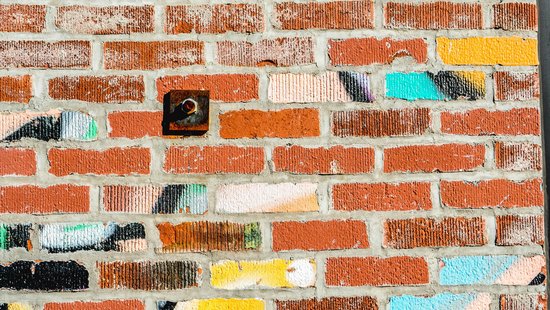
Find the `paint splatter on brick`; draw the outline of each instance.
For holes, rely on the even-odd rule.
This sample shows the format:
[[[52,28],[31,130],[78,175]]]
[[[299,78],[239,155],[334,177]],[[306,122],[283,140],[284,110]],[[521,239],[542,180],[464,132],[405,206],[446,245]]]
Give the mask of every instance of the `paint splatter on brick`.
[[[33,308],[31,305],[23,303],[0,303],[0,309],[3,310],[33,310]]]
[[[103,202],[104,210],[108,212],[116,212],[146,214],[202,214],[206,213],[208,208],[207,189],[205,185],[199,184],[171,184],[169,185],[143,185],[139,186],[117,185],[108,185],[103,187]]]
[[[217,59],[220,64],[230,66],[245,66],[252,67],[273,66],[282,67],[311,64],[315,62],[313,50],[314,46],[311,38],[279,38],[275,39],[265,39],[257,42],[237,41],[225,41],[217,43]]]
[[[106,225],[102,223],[83,223],[81,224],[48,224],[40,225],[39,237],[41,248],[51,253],[60,253],[91,250],[96,251],[110,251],[129,252],[142,251],[147,248],[147,243],[145,239],[145,229],[142,223],[133,223],[122,225],[114,223],[110,223]]]
[[[29,111],[16,113],[14,112],[0,114],[0,136],[2,141],[18,141],[26,138],[35,139],[46,141],[51,140],[62,140],[87,141],[96,139],[97,135],[97,122],[89,115],[81,112],[52,110],[48,112],[33,112]]]
[[[371,297],[328,297],[330,298],[314,299],[292,300],[276,300],[275,302],[277,310],[301,310],[306,309],[317,310],[328,309],[351,310],[356,310],[360,309],[369,310],[378,310],[378,307],[376,299]]]
[[[404,73],[398,72],[386,74],[386,96],[392,98],[405,99],[410,101],[419,100],[457,100],[461,99],[472,100],[484,99],[486,93],[485,86],[485,73],[476,71],[440,71],[435,74],[431,72],[418,72]]]
[[[490,294],[484,293],[472,293],[458,294],[446,292],[431,296],[421,296],[405,295],[390,297],[389,310],[405,310],[428,309],[466,309],[489,310],[491,305],[492,299]]]
[[[251,184],[241,184],[221,185],[216,192],[216,212],[225,213],[251,213],[274,212],[298,212],[319,211],[319,206],[317,196],[317,184],[311,183],[297,183],[299,184],[287,183],[272,184],[264,183],[253,183]]]
[[[236,251],[253,250],[258,249],[261,244],[261,240],[260,223],[254,223],[244,224],[224,222],[206,222],[186,222],[175,225],[167,222],[156,225],[159,231],[162,247],[158,251],[164,253],[187,252],[231,251]]]
[[[355,136],[381,137],[390,136],[402,136],[421,135],[427,133],[430,126],[431,117],[430,116],[430,110],[426,108],[420,108],[418,109],[368,110],[342,111],[337,111],[332,113],[332,133],[336,136],[342,137]]]
[[[316,273],[316,265],[314,260],[310,259],[284,260],[285,259],[272,259],[274,260],[256,261],[223,261],[216,263],[211,266],[211,284],[214,288],[230,290],[247,289],[280,288],[311,287],[315,285]]]
[[[153,32],[154,28],[154,6],[116,6],[96,7],[76,5],[74,6],[64,6],[58,8],[55,23],[60,30],[71,33],[77,33],[101,35],[114,34],[124,34]]]
[[[63,302],[56,303],[52,302],[46,303],[44,306],[44,310],[116,310],[144,310],[145,306],[142,301],[138,300],[108,300],[104,301],[99,301],[95,302],[91,301],[85,301]]]
[[[26,261],[18,261],[8,264],[0,265],[0,288],[14,290],[60,291],[74,291],[83,290],[88,288],[88,272],[84,266],[74,261],[44,261],[40,262]]]
[[[269,100],[276,103],[289,103],[296,102],[300,103],[319,102],[372,102],[374,99],[370,89],[370,83],[368,75],[363,73],[349,72],[341,71],[339,72],[329,71],[324,73],[314,74],[301,74],[287,73],[271,74],[270,79],[268,93]]]
[[[100,279],[99,284],[100,288],[147,290],[174,290],[198,286],[200,283],[200,277],[203,271],[196,262],[190,261],[173,261],[151,262],[118,262],[98,262],[97,267]]]
[[[496,217],[496,245],[504,246],[527,245],[533,245],[537,244],[542,246],[544,243],[544,218],[540,215],[504,215]]]
[[[157,310],[205,310],[224,309],[231,310],[231,309],[238,310],[265,310],[265,301],[258,299],[227,299],[217,298],[215,299],[195,299],[181,302],[159,301],[157,304]]]
[[[27,250],[32,250],[32,245],[30,237],[31,224],[0,224],[0,250],[9,250],[15,248],[23,248]]]
[[[545,277],[545,260],[543,256],[534,256],[530,257],[516,256],[459,256],[461,257],[445,258],[440,259],[439,284],[444,285],[538,285],[543,284]]]

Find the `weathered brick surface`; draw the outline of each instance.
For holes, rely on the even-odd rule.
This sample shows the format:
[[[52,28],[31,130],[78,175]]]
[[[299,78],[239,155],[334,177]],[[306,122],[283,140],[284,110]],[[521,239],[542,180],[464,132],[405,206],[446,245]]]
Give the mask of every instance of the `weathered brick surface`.
[[[366,309],[377,310],[378,307],[376,299],[372,297],[329,297],[331,298],[313,299],[291,300],[276,300],[276,310],[290,310],[313,309],[338,309],[345,310]]]
[[[296,145],[285,147],[281,146],[274,148],[272,158],[275,171],[288,172],[298,174],[346,174],[367,173],[371,172],[374,166],[374,150],[371,148],[358,148],[352,147],[348,148],[340,146],[330,147],[319,147],[315,148]]]
[[[538,135],[540,132],[539,110],[534,108],[520,108],[506,111],[490,111],[482,109],[471,110],[466,112],[444,112],[441,116],[441,128],[442,132],[451,134],[474,135]]]
[[[142,102],[144,98],[144,84],[143,77],[139,76],[66,76],[49,80],[49,96],[54,99],[61,100],[78,100],[87,102],[104,103]]]
[[[27,176],[36,174],[36,156],[35,152],[31,149],[13,148],[0,148],[0,175],[25,175]]]
[[[108,310],[112,309],[129,310],[144,310],[145,308],[144,303],[139,300],[109,300],[105,301],[99,301],[95,302],[91,301],[86,301],[82,302],[80,301],[72,302],[46,303],[44,306],[44,310]]]
[[[501,3],[493,5],[493,27],[508,30],[537,30],[537,8],[535,3]]]
[[[80,68],[85,69],[90,67],[92,54],[90,42],[83,41],[0,41],[0,68],[42,68],[46,69],[67,68]]]
[[[535,170],[540,170],[542,167],[542,151],[540,145],[526,143],[500,142],[496,142],[494,148],[496,166],[501,169],[514,171]]]
[[[275,17],[274,26],[279,29],[288,30],[327,29],[349,29],[374,28],[374,7],[372,1],[335,1],[320,3],[311,1],[305,3],[283,2],[275,4]]]
[[[388,38],[381,39],[373,38],[367,38],[363,39],[329,40],[329,56],[332,65],[359,65],[382,64],[390,64],[397,58],[408,56],[413,58],[418,63],[424,63],[427,59],[427,43],[422,39],[399,40]]]
[[[487,243],[487,239],[485,231],[485,221],[481,218],[478,217],[474,218],[444,218],[440,219],[420,218],[400,220],[387,220],[384,224],[384,246],[391,248],[402,249],[408,249],[418,247],[437,247],[460,246],[480,246]]]
[[[153,32],[154,28],[154,6],[115,6],[93,7],[78,5],[75,6],[66,6],[58,8],[55,24],[61,31],[73,33],[95,34],[98,35],[119,34],[140,33]]]
[[[543,216],[531,215],[506,215],[504,216],[497,216],[496,219],[497,226],[496,231],[496,244],[503,246],[526,245],[532,245],[534,244],[543,245],[544,241],[544,220]]]
[[[220,136],[227,139],[244,138],[289,138],[312,137],[319,136],[320,132],[319,125],[319,114],[318,110],[312,109],[288,109],[284,110],[272,111],[246,110],[232,111],[220,115]],[[294,126],[287,126],[290,120],[295,123]]]
[[[480,4],[474,3],[458,3],[438,1],[430,3],[400,3],[390,2],[386,4],[384,9],[385,25],[388,28],[423,29],[482,29],[482,8]]]
[[[367,233],[367,228],[364,222],[360,221],[320,221],[298,222],[277,222],[273,223],[273,251],[301,250],[329,250],[359,248],[368,248],[369,245]]]
[[[430,184],[426,182],[414,182],[412,183],[363,183],[337,184],[332,187],[333,209],[343,211],[354,211],[358,210],[373,211],[400,211],[423,210],[428,210],[432,208],[432,204],[430,196]]]
[[[427,284],[429,280],[428,264],[423,258],[417,257],[398,256],[385,258],[375,257],[338,257],[326,259],[326,268],[325,281],[328,286],[387,286],[416,285]]]
[[[204,46],[203,42],[193,41],[152,41],[144,42],[122,41],[118,42],[106,42],[104,45],[104,65],[106,69],[131,70],[155,70],[165,68],[174,68],[198,64],[204,64],[203,52]]]
[[[543,194],[541,188],[541,180],[536,179],[521,181],[516,181],[501,179],[474,182],[460,181],[442,181],[440,185],[441,197],[442,203],[446,206],[454,208],[473,208],[496,207],[510,208],[540,206],[543,206]]]
[[[30,32],[35,33],[44,31],[46,16],[46,6],[42,5],[23,5],[13,4],[11,5],[0,5],[0,32]]]
[[[547,296],[543,294],[539,295],[535,294],[513,295],[509,294],[507,295],[500,295],[499,303],[500,305],[500,309],[505,310],[535,309],[539,309],[543,310],[547,309]]]
[[[539,77],[538,73],[523,73],[504,71],[497,71],[493,75],[495,86],[495,99],[503,101],[506,100],[515,100],[519,101],[536,99],[540,97],[539,81]]]
[[[0,89],[0,102],[9,102],[28,103],[32,97],[32,85],[31,76],[27,75],[21,76],[10,76],[0,77],[0,85],[3,85]]]

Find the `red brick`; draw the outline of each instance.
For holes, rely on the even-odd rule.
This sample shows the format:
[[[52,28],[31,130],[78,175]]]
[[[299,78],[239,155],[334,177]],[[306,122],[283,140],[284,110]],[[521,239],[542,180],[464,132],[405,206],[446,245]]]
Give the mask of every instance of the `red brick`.
[[[374,165],[374,150],[371,148],[362,148],[338,146],[328,147],[308,148],[296,145],[291,146],[283,146],[275,147],[272,158],[274,165],[274,171],[281,172],[287,172],[299,174],[343,174],[366,173],[372,172]]]
[[[141,148],[135,147],[133,148],[114,148],[103,150],[63,149],[50,149],[48,153],[48,159],[50,163],[49,173],[58,176],[63,176],[75,174],[117,175],[149,174],[151,157],[149,148]]]
[[[46,6],[42,5],[24,5],[14,4],[12,5],[0,5],[0,32],[30,32],[35,33],[42,32],[45,26],[46,12]]]
[[[416,257],[401,256],[399,257],[380,258],[378,257],[350,257],[328,258],[326,262],[326,267],[325,280],[327,285],[332,286],[362,286],[366,285],[373,286],[419,285],[420,284],[428,284],[429,280],[429,274],[428,265],[424,258]]]
[[[384,246],[389,248],[402,249],[409,249],[419,247],[441,247],[474,246],[480,246],[487,243],[487,239],[485,231],[485,222],[481,217],[469,218],[459,217],[461,218],[448,218],[438,219],[420,218],[397,220],[386,220],[384,224]]]
[[[245,33],[262,32],[264,29],[264,18],[262,6],[253,4],[242,4],[193,5],[179,6],[168,6],[166,9],[166,31],[168,34],[191,33],[215,33],[238,32]]]
[[[286,222],[275,222],[272,227],[273,231],[273,251],[298,250],[314,250],[318,251],[323,250],[349,249],[362,248],[368,248],[369,244],[367,234],[367,227],[365,222],[356,220],[335,220],[331,221]]]
[[[3,85],[0,88],[0,102],[8,102],[29,103],[32,96],[32,83],[30,75],[25,75],[21,76],[6,76],[0,77],[0,85]]]
[[[197,64],[204,64],[203,52],[205,43],[196,41],[154,41],[144,42],[122,41],[104,43],[104,67],[107,69],[132,70],[153,70],[165,68],[175,68]]]
[[[443,145],[417,145],[388,148],[384,150],[384,172],[442,172],[465,171],[471,171],[483,166],[485,154],[485,147],[481,145],[455,144],[445,144]]]
[[[319,299],[286,300],[276,300],[275,302],[277,310],[326,310],[330,309],[347,310],[378,310],[378,307],[376,299],[372,297],[364,296],[366,297],[331,297]]]
[[[544,245],[544,217],[541,215],[505,215],[496,217],[496,245],[503,246],[528,245]]]
[[[358,65],[385,64],[391,64],[397,58],[408,56],[412,57],[418,63],[425,63],[427,60],[427,43],[422,39],[409,39],[397,40],[389,38],[378,39],[376,38],[353,38],[342,40],[329,40],[329,55],[331,64],[336,65]]]
[[[63,76],[65,77],[54,78],[49,81],[49,94],[51,98],[59,100],[79,100],[88,102],[103,103],[120,103],[129,101],[140,102],[144,101],[144,92],[145,88],[142,76]]]
[[[322,3],[311,1],[305,3],[285,2],[275,4],[275,18],[273,26],[278,29],[289,30],[324,29],[349,29],[374,28],[374,8],[373,1],[364,1],[334,1]]]
[[[54,185],[46,187],[42,187],[30,185],[18,186],[6,186],[0,187],[0,213],[31,213],[35,214],[58,213],[79,213],[88,212],[90,208],[89,186],[80,186],[65,184],[61,185]]]
[[[315,63],[313,48],[313,43],[311,38],[278,38],[276,39],[266,39],[255,42],[239,41],[225,41],[217,43],[217,59],[220,64],[230,66],[247,66],[252,67],[271,66],[288,67],[286,66],[305,65]]]
[[[455,208],[475,208],[494,207],[509,208],[539,206],[543,206],[543,193],[541,187],[541,179],[535,179],[518,182],[510,180],[496,179],[476,182],[456,181],[442,181],[440,185],[441,197],[442,202],[445,206]]]
[[[162,102],[164,95],[173,89],[185,89],[210,90],[210,100],[217,101],[234,102],[249,101],[259,99],[258,94],[259,80],[257,76],[252,74],[218,74],[216,75],[198,75],[176,76],[167,76],[157,79],[158,102]]]
[[[191,146],[187,147],[170,147],[166,154],[166,160],[164,164],[164,171],[168,173],[183,174],[195,174],[206,173],[210,174],[217,173],[230,173],[253,174],[258,174],[264,170],[265,162],[264,148],[256,147],[218,146],[206,146],[202,147],[196,146]]]
[[[227,139],[242,138],[288,138],[315,137],[320,135],[320,130],[319,111],[315,109],[287,109],[275,111],[245,110],[232,111],[224,113],[220,115],[220,136]],[[294,125],[289,126],[290,120]]]
[[[499,71],[492,74],[495,81],[495,99],[503,101],[506,100],[514,101],[533,100],[540,98],[539,79],[538,73],[527,73],[513,72]]]
[[[528,143],[500,142],[496,142],[494,151],[496,167],[502,169],[515,171],[536,170],[542,170],[542,153],[541,146],[539,145]]]
[[[401,211],[424,210],[430,210],[432,207],[430,191],[430,183],[424,182],[414,182],[410,183],[375,183],[369,184],[365,183],[337,184],[332,187],[333,209],[341,211],[355,211],[359,210],[368,211]]]
[[[476,135],[540,135],[539,117],[540,117],[538,108],[517,108],[505,111],[490,111],[483,109],[472,110],[465,112],[443,112],[441,115],[441,131],[444,133],[453,134]]]
[[[545,294],[524,294],[522,295],[500,295],[500,310],[547,310],[547,298]]]
[[[537,31],[537,8],[535,3],[500,3],[493,6],[494,16],[493,24],[494,28],[508,30],[530,30]]]
[[[430,110],[426,108],[421,108],[417,109],[373,110],[340,111],[332,112],[332,131],[334,135],[339,137],[356,136],[383,137],[386,136],[399,136],[422,135],[428,131],[430,124]]]
[[[0,175],[21,175],[28,176],[36,174],[36,155],[33,149],[9,148],[0,148]]]
[[[46,303],[44,306],[44,310],[110,310],[114,309],[119,310],[144,310],[145,308],[143,302],[139,300],[109,300],[105,301],[97,301],[99,302],[83,301],[68,302],[58,303]]]
[[[149,33],[154,31],[154,6],[108,6],[104,7],[86,6],[76,6],[66,6],[58,8],[57,16],[55,22],[57,27],[64,32],[75,33],[93,34],[97,35],[118,34],[143,33]]]
[[[120,112],[113,112],[108,115],[108,119],[110,128],[109,137],[124,137],[134,139],[145,137],[162,136],[162,121],[163,113],[160,111],[122,111]]]
[[[391,2],[386,4],[384,9],[385,19],[385,28],[412,29],[480,29],[483,27],[482,10],[481,5],[476,3],[463,3],[443,2],[442,1],[430,3],[397,3]]]
[[[60,41],[56,42],[34,41],[0,41],[0,68],[90,68],[91,62],[91,44],[87,41]]]

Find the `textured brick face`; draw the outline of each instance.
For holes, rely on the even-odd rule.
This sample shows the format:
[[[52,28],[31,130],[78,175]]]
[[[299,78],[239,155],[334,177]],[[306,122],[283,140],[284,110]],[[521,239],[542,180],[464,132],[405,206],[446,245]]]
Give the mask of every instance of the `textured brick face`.
[[[153,310],[325,310],[492,309],[509,310],[544,309],[546,282],[541,129],[537,5],[535,0],[476,1],[440,0],[274,0],[270,1],[34,0],[30,1],[0,0],[0,235],[0,309],[17,310]],[[209,95],[208,130],[200,136],[166,135],[163,106],[172,90],[206,91]],[[180,126],[195,118],[173,113]]]

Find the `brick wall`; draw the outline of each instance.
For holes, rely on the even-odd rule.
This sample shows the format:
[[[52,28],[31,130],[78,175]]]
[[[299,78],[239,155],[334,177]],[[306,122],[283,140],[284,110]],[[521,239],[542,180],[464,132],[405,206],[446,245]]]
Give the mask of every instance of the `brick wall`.
[[[266,309],[270,310],[311,309],[543,309],[546,268],[543,253],[543,209],[536,39],[536,8],[534,2],[362,1],[151,1],[35,1],[28,5],[15,1],[0,1],[0,208],[0,309]],[[161,135],[162,97],[172,89],[207,89],[211,93],[210,129],[205,136],[173,139]]]

